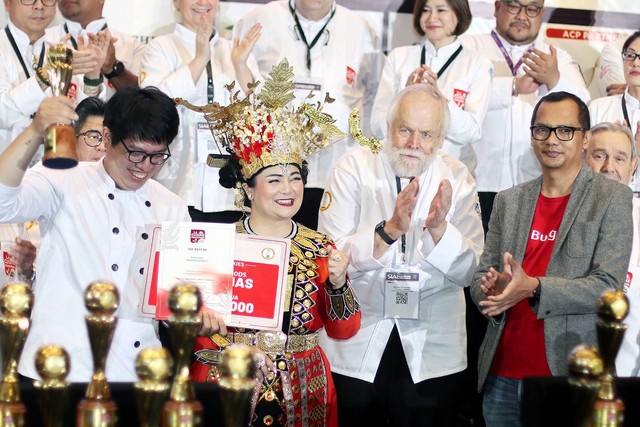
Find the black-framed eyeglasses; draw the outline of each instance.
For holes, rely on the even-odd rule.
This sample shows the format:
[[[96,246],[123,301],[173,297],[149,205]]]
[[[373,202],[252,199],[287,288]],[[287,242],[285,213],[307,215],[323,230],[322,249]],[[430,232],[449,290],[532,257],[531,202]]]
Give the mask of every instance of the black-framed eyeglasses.
[[[145,159],[149,158],[151,164],[156,165],[160,165],[165,163],[171,156],[168,145],[167,148],[168,152],[164,153],[149,153],[142,151],[130,150],[123,141],[120,141],[128,153],[128,159],[133,163],[142,163]]]
[[[50,7],[56,5],[57,1],[58,0],[41,0],[42,4],[45,6]],[[35,4],[37,0],[20,0],[21,4],[27,6],[31,6]]]
[[[629,51],[625,51],[623,52],[622,53],[622,59],[625,61],[632,62],[636,60],[634,59],[640,58],[640,53],[636,53]]]
[[[530,126],[531,134],[534,140],[541,141],[546,141],[549,137],[552,131],[556,135],[557,139],[561,141],[570,141],[574,136],[575,131],[587,131],[588,128],[565,126],[551,127],[540,125]]]
[[[82,133],[76,134],[76,138],[82,139],[85,144],[90,147],[98,147],[102,142],[102,133],[97,130],[89,130]]]
[[[525,12],[528,17],[533,18],[537,17],[540,13],[543,7],[535,4],[530,4],[524,5],[517,1],[511,0],[500,0],[506,4],[508,12],[513,15],[518,15],[523,7],[525,10]]]

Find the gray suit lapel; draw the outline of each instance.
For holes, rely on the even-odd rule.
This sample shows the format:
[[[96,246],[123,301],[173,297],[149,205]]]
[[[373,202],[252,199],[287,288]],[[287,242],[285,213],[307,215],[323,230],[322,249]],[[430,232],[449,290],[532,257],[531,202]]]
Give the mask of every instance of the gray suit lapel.
[[[532,223],[535,211],[541,188],[542,178],[541,176],[524,185],[518,203],[520,207],[517,220],[517,229],[515,247],[513,254],[515,258],[518,262],[522,263],[529,238]]]

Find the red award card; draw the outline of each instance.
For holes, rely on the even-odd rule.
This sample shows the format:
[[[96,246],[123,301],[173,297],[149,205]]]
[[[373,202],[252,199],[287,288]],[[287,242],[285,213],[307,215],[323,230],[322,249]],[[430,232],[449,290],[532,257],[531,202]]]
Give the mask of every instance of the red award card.
[[[252,235],[244,235],[240,234],[236,236],[235,251],[236,256],[233,274],[233,288],[231,306],[232,313],[229,325],[237,327],[256,329],[280,330],[282,326],[287,280],[290,241],[286,239],[270,238]]]

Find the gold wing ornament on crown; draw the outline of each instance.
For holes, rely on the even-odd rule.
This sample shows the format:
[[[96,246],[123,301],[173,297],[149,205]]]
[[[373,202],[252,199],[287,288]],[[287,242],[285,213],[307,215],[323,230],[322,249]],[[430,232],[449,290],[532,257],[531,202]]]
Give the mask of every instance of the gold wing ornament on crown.
[[[381,141],[375,138],[371,137],[365,137],[361,129],[359,109],[356,108],[351,111],[349,118],[349,128],[351,136],[361,145],[364,146],[369,147],[371,151],[375,154],[379,153],[381,146]]]

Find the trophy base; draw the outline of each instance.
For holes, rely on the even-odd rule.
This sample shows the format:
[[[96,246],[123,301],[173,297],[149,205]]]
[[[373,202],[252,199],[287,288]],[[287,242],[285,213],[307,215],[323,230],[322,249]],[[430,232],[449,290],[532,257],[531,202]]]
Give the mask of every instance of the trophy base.
[[[610,400],[603,400],[597,399],[594,405],[593,414],[593,427],[622,427],[624,424],[624,404],[620,399]]]
[[[182,402],[168,401],[164,405],[162,417],[162,427],[198,427],[202,426],[203,412],[203,408],[201,403],[197,401]]]
[[[26,407],[23,403],[19,402],[12,403],[0,403],[0,425],[4,426],[25,427],[26,411]]]
[[[111,427],[116,426],[117,420],[117,407],[114,401],[99,401],[84,399],[78,404],[76,415],[76,427]]]
[[[75,133],[73,127],[67,125],[55,124],[50,126],[45,130],[44,149],[44,155],[42,160],[43,166],[54,169],[68,169],[74,167],[78,164]]]

